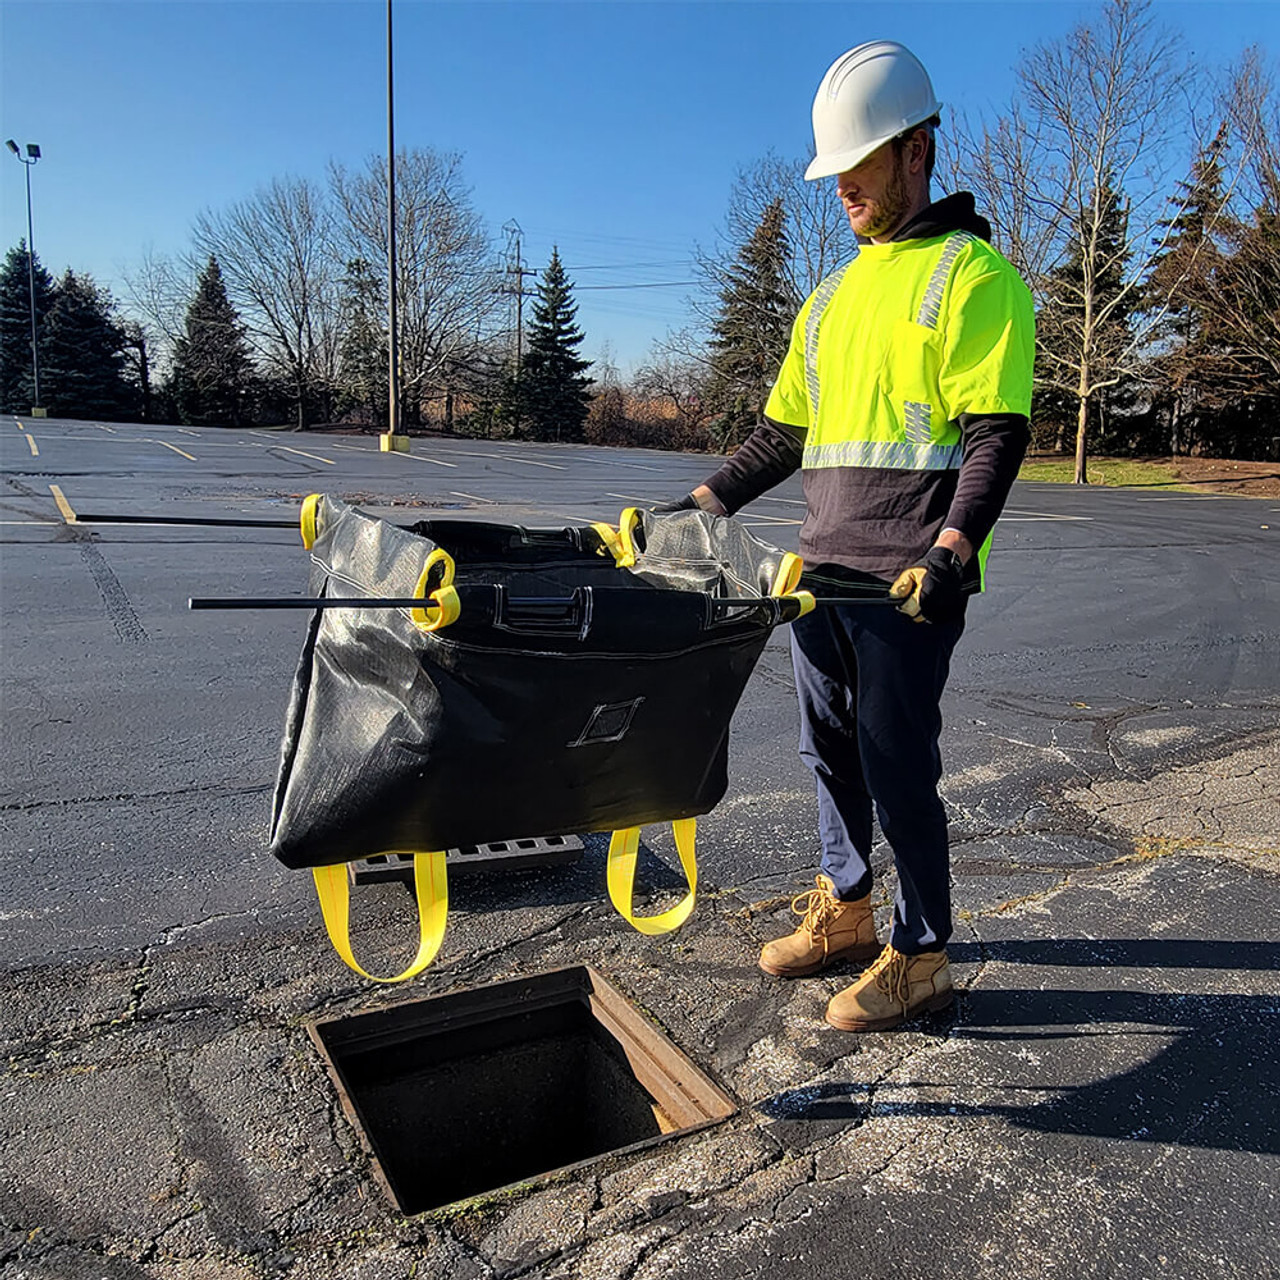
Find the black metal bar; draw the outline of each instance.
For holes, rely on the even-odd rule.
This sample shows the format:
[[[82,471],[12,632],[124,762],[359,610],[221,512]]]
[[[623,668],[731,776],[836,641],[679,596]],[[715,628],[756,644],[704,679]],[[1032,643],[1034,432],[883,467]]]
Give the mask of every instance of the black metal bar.
[[[247,597],[193,598],[188,601],[190,610],[251,610],[373,608],[395,609],[428,607],[434,603],[430,598],[406,597],[341,598],[337,597]]]
[[[189,609],[194,610],[251,610],[377,608],[396,609],[429,607],[433,603],[430,597],[285,597],[235,597],[189,598]],[[898,604],[897,600],[886,594],[861,598],[853,597],[817,598],[815,604],[821,606],[856,604]],[[753,606],[780,600],[787,597],[713,598],[711,607],[727,609]],[[549,597],[509,598],[508,605],[514,607],[532,607],[572,603],[571,596],[563,601]]]
[[[278,528],[298,530],[299,526],[298,519],[287,520],[211,517],[178,517],[174,516],[83,514],[77,513],[77,524],[124,524],[214,527]]]

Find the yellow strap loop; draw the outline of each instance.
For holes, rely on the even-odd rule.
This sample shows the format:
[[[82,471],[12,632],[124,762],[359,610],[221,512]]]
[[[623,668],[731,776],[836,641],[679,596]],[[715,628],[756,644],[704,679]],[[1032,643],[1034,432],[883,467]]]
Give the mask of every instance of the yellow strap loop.
[[[439,585],[429,593],[430,604],[423,608],[411,608],[410,615],[415,626],[425,633],[435,632],[451,624],[460,616],[460,600],[454,587],[455,563],[452,557],[441,548],[435,548],[428,556],[413,593],[416,598],[427,598],[427,589],[434,579]]]
[[[622,554],[616,557],[618,567],[630,568],[636,563],[637,553],[633,538],[634,531],[640,522],[640,513],[637,507],[629,507],[622,511],[619,522],[618,535],[622,549]]]
[[[793,593],[798,585],[803,571],[803,559],[794,553],[785,553],[780,560],[770,591],[771,596],[781,596]]]
[[[794,591],[788,594],[791,598],[799,601],[801,606],[798,616],[803,616],[812,611],[816,606],[816,601],[812,592],[806,591]]]
[[[652,936],[671,932],[686,922],[694,909],[697,885],[696,842],[696,818],[676,820],[672,826],[680,859],[690,890],[680,903],[666,911],[651,917],[635,917],[633,905],[635,869],[641,827],[622,828],[613,833],[608,851],[607,870],[607,885],[610,898],[617,911],[639,932]]]
[[[320,528],[317,510],[321,495],[316,492],[307,496],[302,503],[300,514],[300,531],[303,544],[307,551],[311,549],[316,539]]]
[[[445,851],[414,853],[414,875],[419,917],[419,946],[415,958],[403,972],[392,977],[379,977],[369,973],[355,960],[351,946],[349,930],[349,889],[347,868],[343,864],[313,868],[313,875],[326,928],[334,948],[351,969],[373,982],[391,984],[407,981],[422,972],[436,956],[444,936],[448,909],[446,858]]]
[[[591,526],[600,538],[603,545],[599,550],[599,554],[610,554],[618,565],[624,553],[621,540],[616,529],[612,526],[604,523],[596,523]]]

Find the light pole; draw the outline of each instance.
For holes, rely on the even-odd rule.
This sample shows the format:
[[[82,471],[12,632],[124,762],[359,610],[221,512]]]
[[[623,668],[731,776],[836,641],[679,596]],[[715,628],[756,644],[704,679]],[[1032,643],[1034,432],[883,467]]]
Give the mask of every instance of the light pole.
[[[33,371],[33,416],[38,416],[37,412],[40,408],[40,395],[34,275],[34,253],[30,170],[41,158],[41,148],[35,143],[26,143],[26,156],[21,153],[17,143],[10,138],[5,145],[23,164],[25,168],[28,227],[27,249],[28,255],[31,344]]]
[[[392,0],[386,0],[386,46],[387,137],[388,271],[388,323],[389,396],[388,445],[394,448],[399,442],[401,419],[399,354],[398,349],[398,323],[396,221],[393,51]]]

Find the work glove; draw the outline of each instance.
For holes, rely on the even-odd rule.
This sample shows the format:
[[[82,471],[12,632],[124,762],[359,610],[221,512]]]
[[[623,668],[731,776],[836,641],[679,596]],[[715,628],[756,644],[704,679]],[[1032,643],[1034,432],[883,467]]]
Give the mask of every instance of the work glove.
[[[653,514],[664,514],[687,510],[699,510],[699,504],[691,491],[680,499],[652,506],[648,510]]]
[[[891,599],[902,600],[897,609],[917,622],[943,623],[955,620],[963,614],[964,565],[959,555],[946,547],[934,546],[927,551],[918,564],[903,571],[891,586],[889,594]]]

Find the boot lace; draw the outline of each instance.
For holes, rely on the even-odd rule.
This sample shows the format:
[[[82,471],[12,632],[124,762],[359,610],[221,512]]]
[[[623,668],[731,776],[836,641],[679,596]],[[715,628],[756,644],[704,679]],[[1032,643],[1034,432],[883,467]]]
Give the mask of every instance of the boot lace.
[[[883,950],[868,970],[868,974],[874,977],[876,987],[885,997],[898,1003],[905,1009],[908,1005],[910,992],[909,957],[896,951],[890,943]]]
[[[842,904],[829,893],[819,878],[816,887],[793,898],[791,905],[792,913],[802,917],[801,928],[816,940],[821,939],[825,953],[829,945],[827,927],[836,917]]]

